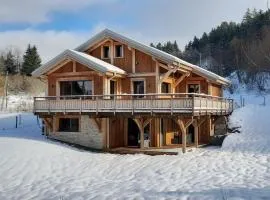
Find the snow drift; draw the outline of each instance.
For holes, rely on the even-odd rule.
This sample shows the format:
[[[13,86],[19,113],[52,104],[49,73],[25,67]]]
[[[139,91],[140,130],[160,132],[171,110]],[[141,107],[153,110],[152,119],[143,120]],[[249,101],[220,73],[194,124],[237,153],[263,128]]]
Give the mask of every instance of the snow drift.
[[[247,107],[240,108],[235,110],[229,120],[229,127],[241,127],[240,129],[241,133],[237,133],[229,135],[224,141],[222,148],[222,150],[238,151],[247,152],[253,152],[270,153],[270,106],[250,105],[245,106]]]

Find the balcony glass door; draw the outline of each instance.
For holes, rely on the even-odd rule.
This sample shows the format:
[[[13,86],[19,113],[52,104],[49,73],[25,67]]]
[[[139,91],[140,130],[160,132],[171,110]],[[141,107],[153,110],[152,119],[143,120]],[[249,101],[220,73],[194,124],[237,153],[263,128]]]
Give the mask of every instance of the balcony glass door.
[[[81,80],[79,81],[61,81],[60,84],[60,96],[66,96],[83,95],[91,95],[93,94],[92,85],[92,81]]]
[[[144,94],[145,92],[144,81],[133,81],[133,93],[135,94]],[[136,95],[135,98],[142,98],[145,96],[141,95],[138,95],[138,96]]]
[[[115,95],[117,90],[116,86],[116,84],[117,86],[116,81],[111,80],[110,83],[110,95]],[[115,96],[111,96],[111,99],[115,98],[113,97]]]
[[[200,93],[200,85],[198,84],[188,84],[188,93]]]

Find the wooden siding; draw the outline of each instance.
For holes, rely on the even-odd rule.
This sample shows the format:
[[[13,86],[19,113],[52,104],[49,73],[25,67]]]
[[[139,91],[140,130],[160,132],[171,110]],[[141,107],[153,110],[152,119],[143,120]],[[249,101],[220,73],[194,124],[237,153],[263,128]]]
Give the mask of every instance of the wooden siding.
[[[215,96],[223,97],[222,96],[222,87],[220,85],[212,84],[212,94],[210,95]]]
[[[125,118],[118,118],[114,117],[109,119],[109,144],[110,148],[124,147],[125,145],[125,130],[126,130],[125,126],[127,126],[127,123]]]
[[[114,58],[114,65],[122,69],[128,73],[132,73],[132,51],[128,49],[127,45],[123,45],[123,49],[124,57],[122,58]]]
[[[155,72],[155,68],[156,64],[152,57],[140,51],[136,50],[135,53],[135,64],[136,62],[135,71],[136,73],[149,72]]]
[[[190,84],[200,84],[200,93],[207,94],[208,94],[208,83],[206,79],[198,76],[195,74],[191,73],[191,75],[185,78],[184,79],[176,88],[175,91],[177,93],[186,93],[187,91],[187,85]]]
[[[48,96],[57,96],[57,82],[62,79],[73,80],[81,79],[81,80],[85,79],[86,80],[92,80],[94,85],[94,94],[97,95],[102,95],[103,93],[103,77],[99,75],[97,73],[90,69],[82,65],[83,64],[76,63],[76,72],[80,72],[74,75],[69,72],[73,72],[73,64],[74,63],[70,62],[63,66],[59,69],[52,73],[48,75]],[[88,72],[93,72],[92,74],[88,74]]]

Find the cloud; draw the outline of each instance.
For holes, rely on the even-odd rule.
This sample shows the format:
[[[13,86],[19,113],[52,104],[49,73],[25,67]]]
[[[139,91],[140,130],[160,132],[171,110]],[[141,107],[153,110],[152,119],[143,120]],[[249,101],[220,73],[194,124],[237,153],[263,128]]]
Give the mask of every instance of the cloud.
[[[106,4],[115,2],[117,0],[25,0],[21,1],[15,0],[0,0],[0,23],[22,23],[37,24],[43,22],[49,21],[50,19],[49,14],[53,12],[80,12],[81,9],[85,9],[86,7],[90,7],[99,4]]]
[[[3,50],[11,46],[14,48],[19,48],[20,52],[24,52],[26,48],[29,43],[34,44],[38,47],[39,54],[41,55],[43,63],[47,61],[55,56],[64,50],[76,47],[80,43],[86,40],[91,34],[91,33],[82,32],[54,31],[53,30],[49,31],[42,32],[28,29],[30,30],[0,32],[0,49]]]
[[[8,30],[0,33],[0,50],[4,49],[10,45],[18,47],[23,53],[28,43],[37,45],[40,54],[44,63],[65,49],[71,49],[76,47],[99,31],[105,28],[110,28],[127,36],[148,44],[151,42],[163,42],[176,39],[182,49],[195,35],[199,37],[204,31],[208,32],[214,27],[224,21],[235,21],[240,22],[247,8],[266,8],[266,0],[228,0],[224,1],[208,0],[203,1],[191,0],[149,0],[125,1],[117,2],[120,0],[78,0],[74,1],[68,0],[48,0],[44,1],[30,0],[24,0],[24,3],[19,3],[15,0],[0,0],[1,5],[0,10],[0,22],[16,22],[41,23],[39,22],[50,20],[49,15],[50,12],[78,12],[88,6],[93,6],[86,12],[90,15],[85,16],[85,20],[91,19],[91,14],[95,9],[94,5],[107,4],[106,15],[104,15],[104,9],[98,10],[100,18],[93,23],[95,27],[90,30],[79,31],[75,29],[61,31],[53,30],[41,31],[32,29],[18,30]]]

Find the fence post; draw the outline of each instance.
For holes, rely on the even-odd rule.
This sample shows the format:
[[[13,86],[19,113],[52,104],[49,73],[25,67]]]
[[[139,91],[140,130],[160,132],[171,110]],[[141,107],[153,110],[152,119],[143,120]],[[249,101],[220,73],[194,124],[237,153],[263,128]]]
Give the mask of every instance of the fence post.
[[[16,121],[15,128],[19,127],[18,126],[18,116],[16,116]]]
[[[266,106],[266,100],[265,96],[263,97],[264,99],[263,105]]]

